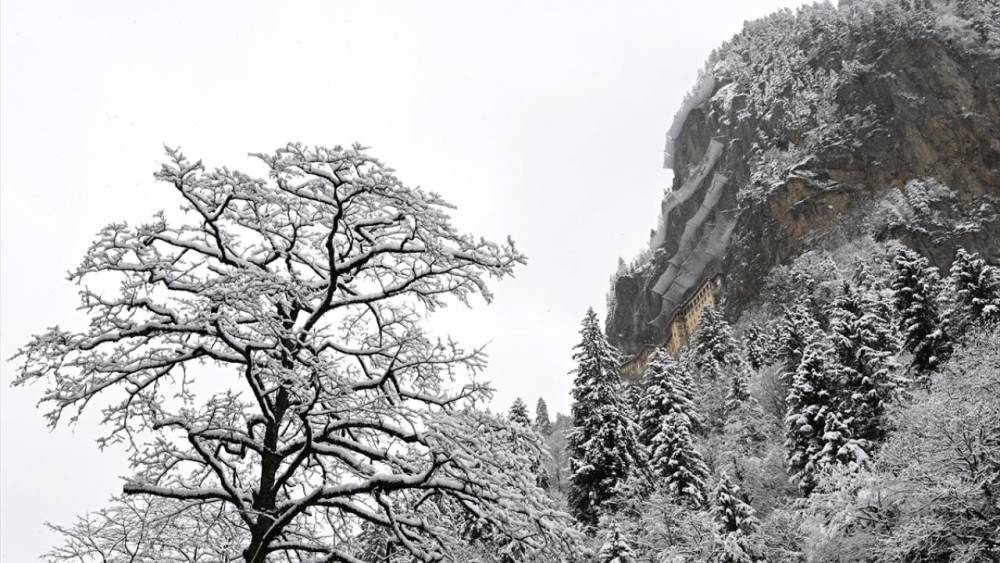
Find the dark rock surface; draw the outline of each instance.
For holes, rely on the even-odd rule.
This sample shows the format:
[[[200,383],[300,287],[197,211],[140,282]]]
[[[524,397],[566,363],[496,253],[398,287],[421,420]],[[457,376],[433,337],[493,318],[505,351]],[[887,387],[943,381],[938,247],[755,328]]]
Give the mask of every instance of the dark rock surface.
[[[1000,260],[1000,60],[985,34],[981,43],[958,42],[942,31],[928,32],[918,26],[881,37],[875,32],[891,18],[914,18],[893,13],[874,14],[869,29],[828,10],[821,13],[846,29],[841,35],[801,48],[800,72],[793,67],[789,77],[764,76],[759,83],[740,74],[748,56],[739,50],[754,43],[739,36],[714,56],[714,93],[687,114],[672,147],[675,191],[696,171],[713,138],[725,146],[712,172],[728,176],[717,210],[736,210],[736,226],[722,260],[724,309],[732,319],[757,298],[768,272],[827,239],[866,235],[898,239],[928,256],[937,266],[946,268],[958,247],[979,252],[993,261]],[[696,212],[707,189],[674,208],[660,229],[664,236],[643,266],[622,273],[614,280],[606,330],[611,342],[630,354],[646,343],[663,343],[664,327],[650,324],[660,313],[661,299],[651,290],[665,270],[688,220]],[[803,11],[793,17],[786,14],[766,24],[815,29]],[[792,85],[776,92],[758,92],[779,79]],[[743,35],[758,32],[750,25]],[[798,87],[797,76],[807,76]]]

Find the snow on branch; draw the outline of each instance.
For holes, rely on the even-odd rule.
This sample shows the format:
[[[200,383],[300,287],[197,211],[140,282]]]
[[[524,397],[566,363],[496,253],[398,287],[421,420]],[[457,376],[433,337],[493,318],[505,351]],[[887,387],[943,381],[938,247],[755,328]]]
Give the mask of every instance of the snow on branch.
[[[42,384],[49,425],[74,419],[97,399],[103,406],[104,444],[124,444],[134,470],[113,506],[61,530],[67,543],[50,554],[52,560],[129,561],[362,561],[365,550],[387,541],[409,560],[438,561],[473,547],[489,550],[500,544],[538,561],[554,560],[576,547],[576,531],[520,465],[537,444],[523,443],[525,431],[473,410],[492,390],[474,377],[485,365],[484,351],[429,336],[421,324],[425,314],[453,300],[492,299],[487,280],[507,278],[525,259],[510,240],[497,243],[455,231],[447,214],[452,206],[435,193],[403,184],[390,169],[360,146],[324,148],[290,144],[272,153],[254,155],[270,169],[266,179],[225,168],[211,170],[172,148],[156,177],[179,196],[184,214],[178,223],[161,214],[142,224],[114,223],[101,230],[70,279],[81,285],[81,306],[91,322],[80,331],[53,328],[32,338],[14,357],[20,363],[14,385]],[[492,544],[468,536],[469,526],[489,526]],[[232,374],[226,389],[217,393],[220,372]],[[215,534],[207,544],[190,538]]]

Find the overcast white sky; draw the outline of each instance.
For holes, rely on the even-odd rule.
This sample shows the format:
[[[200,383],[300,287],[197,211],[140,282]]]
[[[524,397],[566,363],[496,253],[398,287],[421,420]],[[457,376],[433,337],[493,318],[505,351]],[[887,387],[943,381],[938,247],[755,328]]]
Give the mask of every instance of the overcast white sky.
[[[636,2],[392,2],[388,3],[94,2],[3,0],[0,16],[2,123],[0,178],[0,354],[8,358],[29,335],[51,325],[78,323],[75,288],[64,280],[100,226],[118,219],[142,220],[158,209],[177,206],[166,188],[151,181],[166,142],[208,163],[261,171],[245,153],[270,150],[292,139],[314,144],[366,143],[407,182],[434,189],[459,206],[454,221],[462,229],[496,239],[512,234],[530,260],[514,279],[497,284],[495,304],[449,313],[442,321],[456,337],[473,344],[491,341],[489,377],[497,389],[495,408],[504,409],[519,395],[532,406],[541,395],[555,412],[568,410],[572,346],[585,309],[592,305],[603,313],[608,280],[620,255],[629,260],[645,243],[670,175],[661,166],[664,131],[710,50],[739,30],[744,21],[799,2],[787,0],[720,0]],[[0,561],[30,561],[55,541],[42,522],[68,523],[76,514],[98,507],[121,486],[117,476],[127,472],[121,454],[96,450],[92,416],[75,429],[46,430],[34,406],[38,390],[9,389],[12,365],[0,365]]]

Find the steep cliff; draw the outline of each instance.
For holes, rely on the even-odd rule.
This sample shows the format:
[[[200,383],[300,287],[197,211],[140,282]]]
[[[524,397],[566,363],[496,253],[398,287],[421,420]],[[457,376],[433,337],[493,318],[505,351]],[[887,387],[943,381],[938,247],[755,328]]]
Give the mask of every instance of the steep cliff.
[[[631,267],[620,270],[613,280],[607,326],[609,339],[629,354],[646,344],[662,342],[675,309],[709,277],[722,273],[725,311],[734,318],[758,297],[769,271],[811,249],[864,236],[899,239],[944,266],[960,246],[1000,260],[1000,59],[1000,0],[843,1],[839,7],[820,5],[778,13],[746,25],[743,31],[713,53],[668,134],[665,164],[674,170],[674,182],[661,205],[659,222],[651,234],[649,247]]]

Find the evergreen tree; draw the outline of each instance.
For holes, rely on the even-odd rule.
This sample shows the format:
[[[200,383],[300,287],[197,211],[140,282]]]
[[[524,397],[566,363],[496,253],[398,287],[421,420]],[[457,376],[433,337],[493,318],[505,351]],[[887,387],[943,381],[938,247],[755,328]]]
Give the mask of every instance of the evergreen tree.
[[[761,329],[757,323],[751,322],[744,331],[742,337],[742,342],[747,363],[754,371],[758,371],[768,363],[768,351],[767,334]]]
[[[548,488],[549,484],[548,473],[540,452],[532,451],[530,452],[525,452],[528,458],[528,471],[536,477],[536,484],[542,488]],[[529,418],[526,405],[522,399],[518,396],[513,403],[509,411],[508,416],[509,420],[522,428],[528,432],[534,432],[530,418]]]
[[[662,429],[663,421],[669,414],[676,413],[687,418],[692,428],[698,427],[700,420],[695,410],[691,385],[686,369],[663,349],[657,349],[651,355],[639,387],[638,409],[639,442],[648,449],[651,447],[653,440]]]
[[[881,305],[846,283],[841,294],[830,306],[830,339],[839,364],[843,367],[844,393],[840,410],[846,418],[845,422],[855,438],[863,439],[874,445],[882,442],[888,430],[887,407],[899,387],[893,371],[898,367],[893,358],[898,345],[889,321],[881,316]]]
[[[636,563],[636,559],[633,554],[632,550],[622,537],[618,529],[614,529],[609,537],[602,546],[598,555],[597,563]]]
[[[531,421],[529,417],[526,405],[520,397],[517,397],[510,408],[508,416],[511,421],[520,425],[526,428],[531,428]]]
[[[746,402],[751,398],[748,387],[749,383],[749,375],[745,369],[738,369],[733,371],[730,377],[730,384],[725,398],[724,409],[727,415],[738,409],[742,403]]]
[[[988,265],[978,253],[969,253],[963,249],[959,249],[951,266],[948,284],[955,302],[955,309],[952,313],[952,320],[957,328],[964,330],[967,325],[974,323],[985,323],[1000,322],[1000,268]]]
[[[806,494],[814,488],[817,474],[827,465],[852,461],[863,461],[867,454],[863,455],[863,443],[853,439],[843,421],[844,417],[838,409],[839,405],[838,390],[842,383],[841,377],[843,369],[837,362],[834,351],[823,341],[815,341],[806,349],[788,394],[786,424],[786,459],[792,479]],[[848,459],[851,454],[857,457]]]
[[[621,383],[618,373],[619,355],[608,342],[599,325],[596,313],[589,308],[581,327],[581,342],[575,346],[574,359],[576,363],[572,408],[573,428],[568,437],[567,447],[570,458],[570,478],[569,505],[574,515],[582,522],[591,526],[596,524],[600,509],[626,481],[631,472],[643,466],[643,457],[636,438],[636,428],[620,397]]]
[[[782,318],[776,329],[775,342],[775,359],[781,362],[779,377],[774,383],[773,396],[773,402],[777,413],[783,413],[787,411],[787,402],[788,390],[791,386],[805,350],[808,346],[822,337],[822,332],[818,323],[807,306],[801,302],[785,308]]]
[[[927,260],[909,249],[901,247],[896,252],[893,262],[895,275],[892,286],[895,306],[900,315],[899,321],[905,348],[913,354],[913,367],[919,372],[931,371],[938,367],[951,354],[951,345],[936,303],[938,279],[936,268],[929,267]]]
[[[751,563],[761,560],[755,554],[749,538],[758,525],[754,509],[740,498],[740,488],[723,472],[719,483],[713,495],[713,516],[718,525],[719,542],[720,547],[711,560],[718,563]]]
[[[738,346],[734,337],[730,326],[721,314],[713,307],[708,307],[703,311],[698,327],[693,336],[694,345],[693,349],[696,363],[700,369],[702,376],[714,380],[730,369],[739,365],[741,360]]]
[[[650,462],[650,466],[654,474],[663,484],[668,491],[682,501],[697,507],[703,506],[705,501],[705,482],[709,472],[701,455],[694,446],[688,418],[679,413],[673,412],[663,419],[661,429],[652,442]]]
[[[785,309],[784,315],[777,335],[777,355],[784,363],[784,374],[789,383],[794,376],[805,350],[811,343],[820,338],[822,333],[819,324],[805,304],[799,303]]]
[[[855,468],[865,464],[870,458],[868,451],[870,444],[866,441],[853,438],[850,430],[841,417],[834,413],[825,418],[822,438],[824,446],[817,454],[812,463],[817,470],[834,465],[842,465]]]
[[[548,437],[552,432],[551,420],[548,411],[546,402],[540,397],[536,405],[535,426],[536,430],[544,437]]]

